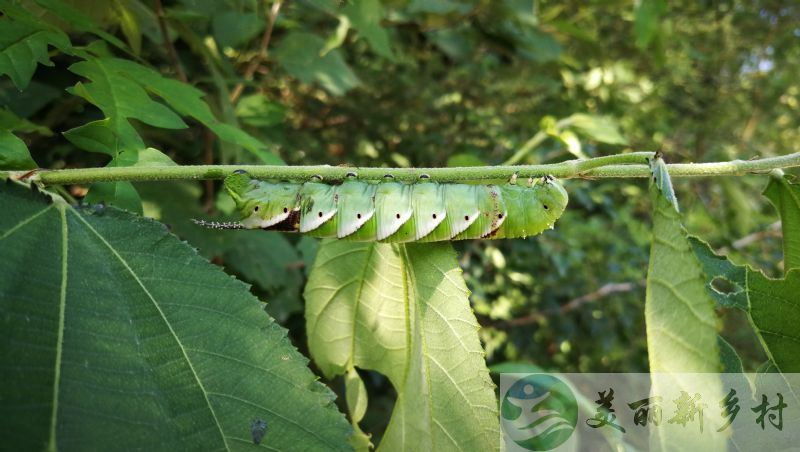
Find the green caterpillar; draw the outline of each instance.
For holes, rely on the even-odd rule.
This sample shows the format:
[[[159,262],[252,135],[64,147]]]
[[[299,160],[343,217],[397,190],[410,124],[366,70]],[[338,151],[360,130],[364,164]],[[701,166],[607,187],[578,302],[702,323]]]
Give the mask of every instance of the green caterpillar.
[[[535,235],[552,226],[565,210],[568,199],[565,189],[550,176],[526,184],[485,185],[447,184],[426,181],[414,184],[391,182],[373,183],[349,180],[335,186],[318,182],[296,183],[273,183],[254,179],[242,170],[226,177],[224,185],[243,217],[239,223],[196,222],[207,227],[226,229],[268,229],[303,233],[314,237],[333,238],[356,241],[405,242],[425,242],[485,238],[514,238]]]

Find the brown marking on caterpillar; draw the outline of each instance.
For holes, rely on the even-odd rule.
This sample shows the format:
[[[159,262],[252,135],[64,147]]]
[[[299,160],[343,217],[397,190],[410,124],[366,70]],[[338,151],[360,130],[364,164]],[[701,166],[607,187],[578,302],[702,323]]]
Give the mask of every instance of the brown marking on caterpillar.
[[[295,232],[299,230],[300,214],[299,210],[292,210],[288,217],[282,221],[272,226],[261,229],[268,230],[272,230],[282,232]]]
[[[492,229],[490,232],[481,236],[482,239],[490,238],[494,237],[497,233],[499,229],[499,227]]]
[[[502,213],[499,212],[499,208],[498,193],[494,190],[495,186],[490,185],[486,187],[489,191],[490,197],[493,203],[493,207],[492,212],[497,212],[497,215],[491,215],[491,232],[487,235],[491,235],[495,234],[500,225],[498,224],[498,220],[502,219]]]

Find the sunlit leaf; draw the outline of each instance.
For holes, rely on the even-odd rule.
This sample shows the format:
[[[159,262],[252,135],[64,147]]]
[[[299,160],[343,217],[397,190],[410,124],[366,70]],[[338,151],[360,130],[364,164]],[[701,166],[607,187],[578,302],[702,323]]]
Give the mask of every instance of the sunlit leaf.
[[[499,448],[497,404],[477,333],[478,325],[469,305],[468,293],[451,247],[448,243],[412,244],[383,244],[328,241],[320,249],[305,291],[307,328],[311,353],[318,366],[329,377],[345,374],[351,366],[375,370],[389,377],[398,394],[390,422],[379,447],[385,450],[432,450],[449,449],[486,450]]]

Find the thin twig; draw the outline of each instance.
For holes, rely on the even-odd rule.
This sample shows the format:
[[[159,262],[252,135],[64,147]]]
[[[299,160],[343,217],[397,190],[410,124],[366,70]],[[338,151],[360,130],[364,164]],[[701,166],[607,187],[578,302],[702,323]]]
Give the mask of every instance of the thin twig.
[[[613,294],[630,292],[644,285],[646,281],[641,281],[636,283],[632,282],[618,283],[607,283],[595,291],[575,298],[558,308],[532,313],[526,316],[506,320],[502,322],[502,325],[515,327],[542,323],[546,318],[556,315],[563,315],[581,308],[583,305],[594,302]]]
[[[731,248],[735,250],[740,250],[748,246],[753,243],[760,241],[765,238],[770,237],[781,237],[782,227],[781,221],[776,221],[762,230],[754,232],[732,242],[731,247],[725,246],[720,248],[715,251],[716,254],[721,255],[727,255],[731,250]]]
[[[251,81],[260,64],[266,59],[268,53],[268,49],[275,22],[282,5],[282,0],[276,0],[267,16],[267,27],[262,37],[258,52],[251,60],[245,70],[242,78],[247,81]],[[230,101],[233,105],[238,101],[244,89],[244,82],[239,82],[234,88],[230,95]]]
[[[184,71],[175,48],[170,39],[166,22],[165,12],[161,0],[155,0],[156,13],[165,48],[178,78],[180,80],[185,83],[189,81]]]
[[[559,314],[564,314],[576,310],[585,304],[599,300],[609,295],[617,293],[623,293],[632,291],[639,287],[642,287],[645,283],[645,281],[641,281],[637,283],[630,282],[620,283],[609,283],[604,285],[594,292],[576,298],[565,304],[558,310]]]

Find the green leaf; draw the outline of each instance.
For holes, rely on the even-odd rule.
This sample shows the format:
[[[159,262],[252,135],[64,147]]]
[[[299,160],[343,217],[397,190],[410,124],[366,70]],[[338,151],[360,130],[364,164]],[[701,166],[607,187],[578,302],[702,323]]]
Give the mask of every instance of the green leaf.
[[[121,30],[125,37],[130,47],[135,55],[141,55],[142,30],[135,10],[136,6],[131,4],[130,0],[113,0],[115,14]]]
[[[714,311],[714,303],[706,290],[704,277],[700,264],[693,253],[679,215],[673,193],[672,200],[662,188],[672,186],[668,174],[665,170],[660,176],[665,179],[651,183],[650,190],[653,206],[653,228],[646,291],[645,314],[649,360],[653,383],[653,393],[663,392],[660,388],[678,388],[687,392],[703,394],[704,400],[723,400],[722,383],[717,375],[722,369],[718,339],[719,323]],[[724,446],[725,437],[721,435],[700,435],[683,431],[675,432],[667,436],[657,431],[651,438],[651,448],[678,450],[716,450]],[[650,164],[656,170],[664,163],[658,155]]]
[[[617,122],[613,119],[608,117],[578,113],[576,113],[567,118],[567,121],[570,126],[576,129],[581,133],[597,141],[610,144],[624,145],[628,143],[626,139],[621,135]]]
[[[91,83],[85,84],[79,82],[69,91],[73,94],[78,95],[99,108],[111,121],[112,130],[116,130],[121,122],[125,122],[129,119],[136,119],[152,126],[171,129],[178,129],[187,127],[180,117],[167,107],[153,100],[142,87],[143,81],[133,73],[126,71],[128,64],[119,64],[123,62],[128,63],[132,66],[143,67],[135,63],[113,58],[98,58],[90,57],[86,60],[70,65],[69,70],[74,73],[89,79]]]
[[[303,280],[301,271],[298,264],[302,262],[301,258],[282,233],[271,231],[238,231],[230,237],[223,255],[226,265],[246,280],[255,284],[270,294],[266,309],[275,318],[280,322],[284,321],[292,314],[302,309],[299,298]]]
[[[154,70],[132,61],[114,58],[91,58],[89,61],[72,65],[69,69],[100,83],[91,91],[79,83],[73,89],[76,94],[80,95],[99,107],[110,119],[105,123],[95,122],[94,127],[105,125],[120,139],[123,135],[130,136],[135,132],[125,118],[134,118],[156,127],[173,128],[187,127],[184,123],[174,112],[164,105],[154,101],[148,96],[147,92],[157,95],[178,113],[195,119],[210,129],[224,141],[241,146],[259,157],[265,164],[283,164],[280,159],[266,150],[265,144],[242,130],[217,120],[207,103],[203,99],[203,92],[185,83],[164,77]]]
[[[441,51],[450,58],[461,63],[474,55],[478,44],[474,30],[463,26],[461,27],[440,29],[427,32],[426,37]]]
[[[0,104],[17,115],[22,118],[29,118],[34,116],[38,112],[61,97],[63,94],[63,89],[57,88],[51,85],[31,80],[26,90],[21,92],[10,87],[14,83],[10,80],[0,80]]]
[[[800,269],[792,269],[784,279],[770,279],[759,271],[746,267],[735,265],[725,257],[715,255],[710,249],[707,244],[692,236],[690,242],[707,276],[709,292],[721,306],[738,308],[747,311],[752,325],[770,359],[784,372],[796,372],[800,370],[800,338],[796,326],[800,320],[800,301],[797,296],[800,291]],[[721,277],[734,288],[734,292],[723,294],[711,287],[711,281]],[[725,350],[721,350],[724,358]]]
[[[449,243],[396,244],[355,243],[334,240],[325,242],[320,249],[305,291],[307,329],[311,355],[327,377],[345,374],[352,367],[375,370],[389,377],[398,394],[393,413],[381,445],[384,450],[438,450],[445,449],[486,450],[499,448],[497,403],[477,333],[479,328],[467,298],[468,293],[453,251]]]
[[[717,336],[720,353],[720,361],[722,365],[722,373],[743,373],[744,371],[741,359],[733,347],[724,339],[720,336]]]
[[[379,0],[352,0],[343,8],[342,12],[349,20],[352,25],[358,32],[362,36],[366,39],[373,51],[382,56],[390,60],[394,60],[395,56],[391,48],[389,37],[385,29],[379,24],[383,18],[383,9]]]
[[[107,59],[106,63],[111,69],[134,79],[146,90],[158,96],[176,111],[182,115],[192,117],[213,131],[218,137],[224,141],[241,146],[260,157],[265,164],[279,164],[283,163],[278,157],[266,151],[266,146],[262,142],[238,128],[222,122],[215,117],[209,106],[203,99],[204,93],[188,84],[172,79],[163,76],[154,70],[131,61],[119,59]]]
[[[690,244],[706,276],[706,290],[720,306],[737,308],[743,310],[747,310],[746,278],[746,268],[734,264],[725,257],[716,255],[707,243],[696,237],[689,237]]]
[[[800,268],[800,185],[791,183],[786,175],[778,174],[773,174],[763,193],[769,199],[780,215],[782,227],[784,258],[784,267],[787,271],[794,268]]]
[[[254,94],[241,97],[236,105],[235,110],[236,115],[244,124],[255,127],[271,127],[283,123],[288,109],[282,104],[270,100],[262,94]]]
[[[524,28],[514,35],[520,47],[519,54],[526,58],[539,63],[544,63],[557,60],[562,52],[562,46],[552,34],[533,28]]]
[[[246,43],[263,31],[266,22],[257,14],[252,12],[243,12],[228,10],[214,16],[212,23],[213,34],[221,48],[230,47],[236,47]]]
[[[679,215],[673,204],[656,188],[656,184],[651,184],[651,193],[654,205],[653,216],[653,231],[647,280],[645,314],[647,325],[650,372],[719,372],[720,368],[717,341],[718,320],[714,311],[714,304],[705,287],[705,280],[701,266],[694,254]]]
[[[166,155],[157,149],[151,148],[146,148],[138,153],[138,159],[134,166],[145,167],[177,166],[177,164]]]
[[[409,6],[408,9],[410,13],[427,13],[440,15],[453,14],[465,14],[475,7],[472,2],[468,2],[453,0],[413,0]]]
[[[37,4],[43,8],[69,24],[69,26],[80,31],[91,33],[101,38],[107,42],[124,51],[129,51],[128,47],[119,39],[105,31],[90,17],[79,10],[66,3],[59,0],[35,0]],[[97,3],[92,6],[96,8],[107,8],[111,6],[104,3]]]
[[[37,133],[46,136],[52,136],[53,134],[51,130],[47,127],[38,125],[26,119],[18,117],[16,114],[9,110],[5,109],[0,109],[0,130],[15,131],[26,133]]]
[[[667,11],[667,5],[664,0],[640,0],[635,10],[634,29],[636,46],[642,49],[646,48],[656,35],[659,29],[659,23],[661,16]]]
[[[7,15],[0,18],[0,75],[6,74],[10,77],[16,87],[21,91],[26,89],[35,71],[37,64],[53,66],[48,54],[48,46],[66,50],[72,46],[66,34],[58,30],[48,28],[42,24],[27,21],[15,20]]]
[[[137,214],[142,214],[143,211],[140,197],[134,186],[129,182],[99,182],[91,185],[89,190],[83,201],[89,204],[97,204],[113,206]]]
[[[101,153],[116,157],[121,153],[126,151],[135,156],[141,150],[145,148],[144,142],[133,127],[127,122],[114,122],[110,117],[101,120],[93,121],[66,131],[63,134],[65,138],[78,148],[91,152]]]
[[[361,82],[347,65],[344,60],[339,49],[331,50],[323,56],[320,56],[321,50],[326,46],[324,40],[311,33],[299,31],[292,31],[282,39],[273,52],[273,56],[286,70],[304,83],[308,84],[316,82],[332,94],[339,96],[358,86]]]
[[[784,279],[777,280],[768,278],[761,272],[747,268],[747,291],[750,310],[750,318],[763,345],[769,358],[782,373],[795,373],[800,372],[800,331],[797,327],[800,323],[800,269],[793,269],[787,272]]]
[[[21,450],[111,450],[242,449],[252,444],[251,425],[258,418],[268,425],[261,444],[276,450],[346,450],[351,428],[332,403],[333,393],[317,382],[283,330],[262,311],[260,302],[249,293],[246,286],[215,267],[169,233],[162,224],[113,209],[73,208],[57,197],[54,202],[16,184],[7,184],[0,189],[0,235],[0,378],[0,408],[3,442]]]
[[[19,138],[9,131],[5,130],[0,130],[0,169],[5,170],[21,170],[38,168],[38,164],[33,160],[25,143]]]

